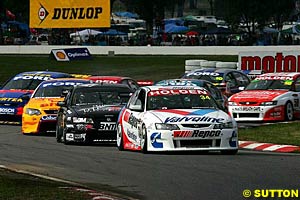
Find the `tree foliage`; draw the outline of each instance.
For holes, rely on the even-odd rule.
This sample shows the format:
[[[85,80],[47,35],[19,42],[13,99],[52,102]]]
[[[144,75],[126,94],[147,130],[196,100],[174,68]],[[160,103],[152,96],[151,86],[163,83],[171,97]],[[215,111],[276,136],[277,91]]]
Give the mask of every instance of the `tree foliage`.
[[[283,22],[289,19],[291,13],[292,13],[294,6],[294,0],[284,0],[286,1],[278,0],[215,0],[215,4],[216,12],[217,16],[224,18],[228,22],[234,27],[242,23],[246,25],[249,32],[254,32],[256,28],[261,28],[271,22],[275,24],[277,28],[281,28]]]

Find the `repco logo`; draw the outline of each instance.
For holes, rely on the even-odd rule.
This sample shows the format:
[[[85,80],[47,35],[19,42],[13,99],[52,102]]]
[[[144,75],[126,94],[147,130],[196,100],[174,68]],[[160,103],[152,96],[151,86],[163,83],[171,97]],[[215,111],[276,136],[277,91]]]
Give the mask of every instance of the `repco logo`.
[[[278,72],[300,72],[300,55],[289,55],[283,56],[283,53],[276,53],[276,55],[275,56],[269,55],[261,57],[259,56],[241,56],[241,70],[262,70],[267,73]]]

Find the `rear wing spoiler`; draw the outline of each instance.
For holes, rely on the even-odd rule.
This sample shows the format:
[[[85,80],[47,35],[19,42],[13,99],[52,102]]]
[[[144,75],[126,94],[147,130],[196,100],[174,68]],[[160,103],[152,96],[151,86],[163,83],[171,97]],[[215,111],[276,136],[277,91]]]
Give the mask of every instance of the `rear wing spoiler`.
[[[142,87],[143,86],[150,86],[154,84],[154,81],[150,80],[137,80],[138,85]]]

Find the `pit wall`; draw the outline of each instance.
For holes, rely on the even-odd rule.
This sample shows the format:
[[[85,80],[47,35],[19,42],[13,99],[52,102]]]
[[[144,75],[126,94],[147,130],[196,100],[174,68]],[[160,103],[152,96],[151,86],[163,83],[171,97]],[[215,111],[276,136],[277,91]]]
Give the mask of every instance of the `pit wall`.
[[[192,47],[186,46],[63,46],[41,45],[24,45],[18,46],[11,45],[7,46],[0,46],[0,54],[50,54],[52,49],[72,48],[81,47],[87,47],[92,55],[239,55],[240,52],[246,52],[253,51],[258,52],[274,51],[278,52],[287,51],[300,51],[300,46],[295,45],[293,46],[196,46],[198,47],[190,46]]]

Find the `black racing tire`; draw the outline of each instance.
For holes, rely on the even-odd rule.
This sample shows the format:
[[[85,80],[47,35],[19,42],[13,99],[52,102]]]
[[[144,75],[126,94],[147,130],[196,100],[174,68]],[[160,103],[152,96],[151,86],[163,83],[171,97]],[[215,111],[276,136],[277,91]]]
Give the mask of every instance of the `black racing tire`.
[[[226,155],[236,155],[238,153],[238,149],[234,149],[236,150],[221,150],[221,154]]]
[[[294,120],[294,109],[292,104],[289,100],[285,105],[284,116],[285,114],[285,119],[286,121],[290,121]]]
[[[145,154],[148,153],[147,144],[148,143],[147,138],[147,130],[145,126],[146,125],[142,125],[142,129],[141,132],[142,130],[141,137],[142,137],[141,140],[141,152]]]
[[[119,151],[123,151],[124,150],[124,146],[123,137],[122,128],[121,124],[118,123],[117,126],[117,147]]]
[[[63,129],[63,142],[65,145],[69,145],[71,142],[66,140],[66,131],[67,130]]]
[[[59,143],[63,142],[62,141],[63,133],[59,125],[58,124],[57,122],[56,129],[56,141]]]

